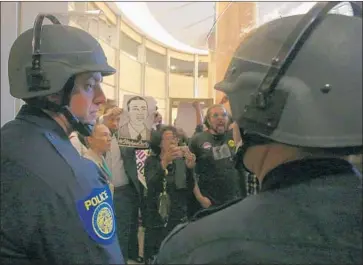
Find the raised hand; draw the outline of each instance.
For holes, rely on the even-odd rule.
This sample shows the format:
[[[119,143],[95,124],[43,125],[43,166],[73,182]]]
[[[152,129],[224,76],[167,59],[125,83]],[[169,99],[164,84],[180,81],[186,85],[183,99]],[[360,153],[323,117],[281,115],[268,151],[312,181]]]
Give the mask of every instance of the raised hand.
[[[106,112],[103,116],[104,119],[107,119],[119,116],[120,115],[123,113],[123,109],[118,107],[114,107],[110,109],[106,111]]]
[[[188,146],[183,146],[182,148],[184,158],[185,156],[185,161],[188,168],[194,168],[196,160],[196,156],[189,150]]]

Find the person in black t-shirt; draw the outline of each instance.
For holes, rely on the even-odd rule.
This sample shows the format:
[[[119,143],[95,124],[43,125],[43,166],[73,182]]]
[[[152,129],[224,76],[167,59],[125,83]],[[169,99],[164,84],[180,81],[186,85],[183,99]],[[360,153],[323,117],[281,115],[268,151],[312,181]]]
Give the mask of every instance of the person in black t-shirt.
[[[223,105],[212,105],[207,111],[205,120],[205,124],[208,129],[193,136],[189,143],[189,147],[192,153],[196,154],[196,166],[195,171],[198,177],[198,183],[201,193],[210,200],[209,206],[217,206],[246,195],[245,188],[241,188],[240,175],[235,168],[234,158],[236,145],[233,138],[233,134],[232,130],[228,130],[228,115],[226,110]]]

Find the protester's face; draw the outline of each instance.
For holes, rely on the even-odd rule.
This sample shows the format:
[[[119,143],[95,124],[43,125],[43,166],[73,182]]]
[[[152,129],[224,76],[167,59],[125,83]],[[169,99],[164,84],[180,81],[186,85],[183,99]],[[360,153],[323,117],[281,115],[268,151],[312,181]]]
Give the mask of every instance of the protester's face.
[[[161,124],[162,122],[162,117],[160,113],[156,111],[154,115],[154,124]]]
[[[148,115],[148,113],[147,104],[145,100],[132,100],[129,105],[129,114],[130,120],[132,123],[139,124],[143,124],[145,121]]]
[[[226,132],[227,128],[228,117],[227,112],[224,108],[220,106],[216,106],[210,110],[208,118],[211,129],[215,131],[218,134],[222,134]]]
[[[119,127],[121,117],[119,116],[113,116],[108,119],[107,120],[104,124],[112,131],[114,131],[118,129]]]
[[[85,73],[77,75],[75,79],[75,86],[72,93],[69,106],[72,113],[83,123],[90,124],[94,124],[96,121],[97,113],[99,110],[101,105],[105,103],[106,99],[101,87],[102,77],[101,73],[97,72],[93,72],[91,73]]]
[[[183,129],[179,127],[177,127],[176,130],[177,130],[178,138],[181,139],[186,135]]]
[[[92,134],[88,139],[89,147],[93,150],[103,153],[105,153],[109,151],[111,147],[111,135],[110,131],[107,126],[106,126],[102,124],[96,126]]]
[[[168,130],[163,132],[161,144],[161,149],[165,151],[169,149],[170,147],[174,145],[175,147],[178,143],[178,139],[177,137],[173,132],[173,131]]]

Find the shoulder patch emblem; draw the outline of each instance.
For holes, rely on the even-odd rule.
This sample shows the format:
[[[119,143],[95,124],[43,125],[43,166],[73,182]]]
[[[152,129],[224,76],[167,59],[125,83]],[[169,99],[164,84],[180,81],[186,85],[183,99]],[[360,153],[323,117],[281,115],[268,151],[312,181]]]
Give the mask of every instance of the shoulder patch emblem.
[[[116,228],[115,218],[112,200],[112,195],[108,185],[106,185],[102,188],[97,188],[93,190],[87,197],[77,202],[77,209],[85,229],[89,236],[98,243],[103,245],[107,245],[112,243],[114,239]]]

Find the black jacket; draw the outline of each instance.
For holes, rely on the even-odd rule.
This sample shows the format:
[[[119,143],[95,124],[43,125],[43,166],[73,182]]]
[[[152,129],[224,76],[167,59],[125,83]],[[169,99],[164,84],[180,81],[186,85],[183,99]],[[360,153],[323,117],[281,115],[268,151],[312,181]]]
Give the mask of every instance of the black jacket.
[[[163,180],[165,173],[161,166],[160,160],[159,156],[151,155],[145,160],[145,176],[148,188],[146,201],[147,205],[146,224],[147,227],[156,227],[165,226],[158,212],[158,201],[160,193],[163,191]],[[185,172],[186,187],[182,189],[178,189],[176,186],[172,176],[166,176],[167,182],[166,190],[170,197],[171,203],[170,221],[175,224],[180,223],[183,218],[187,216],[187,210],[188,202],[193,195],[194,182],[193,171],[187,168]]]
[[[1,128],[1,229],[0,264],[33,264],[37,263],[50,264],[122,264],[123,260],[116,233],[112,196],[105,178],[94,163],[80,156],[69,140],[63,129],[52,119],[39,109],[24,105],[15,119]]]
[[[315,159],[291,162],[279,166],[267,174],[262,184],[261,191],[258,195],[250,196],[222,210],[212,210],[210,214],[185,226],[177,227],[163,242],[156,263],[161,264],[289,264],[362,264],[362,178],[352,165],[344,160],[336,159]]]

